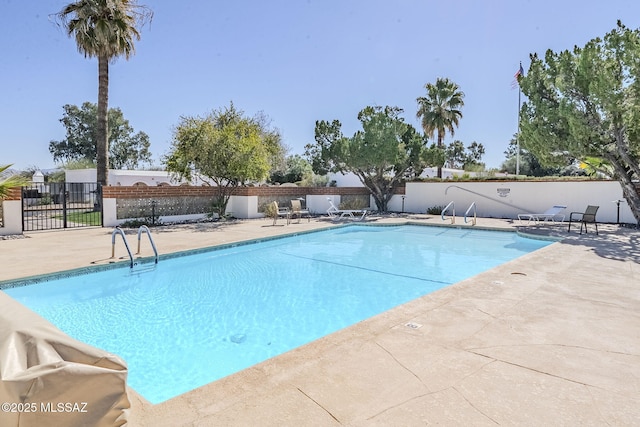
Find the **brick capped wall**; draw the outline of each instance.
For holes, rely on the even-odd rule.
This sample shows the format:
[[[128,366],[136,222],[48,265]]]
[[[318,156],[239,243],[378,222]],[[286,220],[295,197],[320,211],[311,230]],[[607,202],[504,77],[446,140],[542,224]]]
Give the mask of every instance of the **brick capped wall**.
[[[153,211],[156,216],[163,216],[201,214],[211,213],[213,200],[216,194],[214,187],[206,186],[159,186],[155,187],[147,186],[108,186],[103,188],[103,198],[108,199],[116,199],[116,215],[118,219],[149,217]],[[262,212],[265,205],[275,200],[283,206],[287,206],[290,200],[311,195],[337,195],[342,196],[344,200],[357,199],[363,199],[364,206],[368,206],[369,191],[364,187],[306,187],[284,186],[266,186],[264,187],[238,187],[233,191],[233,196],[252,196],[258,198],[258,211]],[[397,190],[397,194],[404,194],[404,187]]]
[[[108,186],[103,188],[103,198],[125,199],[138,198],[147,198],[151,199],[155,198],[176,197],[211,197],[215,195],[214,188],[206,186],[199,187],[193,186],[158,186],[154,187],[146,186]]]
[[[173,197],[210,197],[215,195],[215,188],[206,186],[197,187],[191,186],[163,186],[155,187],[133,186],[109,186],[103,188],[103,198],[150,198]],[[292,198],[303,197],[307,195],[368,195],[369,191],[364,187],[301,187],[279,186],[272,186],[268,187],[240,187],[236,188],[233,194],[237,196],[292,197]],[[400,187],[396,192],[398,194],[404,194],[404,187]]]
[[[369,195],[369,190],[364,187],[303,187],[281,186],[273,186],[269,187],[239,187],[234,194],[240,196],[253,196],[276,197],[280,196],[303,197],[307,195],[343,195],[354,194]]]
[[[8,189],[6,197],[0,199],[0,235],[9,234],[19,234],[22,230],[22,217],[19,208],[17,210],[9,208],[5,209],[5,202],[14,205],[21,201],[22,192],[21,187],[15,187]],[[6,214],[9,218],[4,218]]]
[[[8,193],[4,200],[11,201],[17,201],[21,200],[21,187],[13,187],[8,190]]]

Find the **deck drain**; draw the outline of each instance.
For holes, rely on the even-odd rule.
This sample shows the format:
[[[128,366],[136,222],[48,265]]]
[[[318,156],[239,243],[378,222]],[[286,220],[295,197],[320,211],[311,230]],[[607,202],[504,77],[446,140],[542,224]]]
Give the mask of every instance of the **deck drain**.
[[[518,275],[527,276],[527,274],[526,273],[518,272],[512,272],[511,275]]]
[[[418,329],[422,327],[422,325],[417,323],[409,322],[410,323],[406,323],[405,326],[412,329]]]

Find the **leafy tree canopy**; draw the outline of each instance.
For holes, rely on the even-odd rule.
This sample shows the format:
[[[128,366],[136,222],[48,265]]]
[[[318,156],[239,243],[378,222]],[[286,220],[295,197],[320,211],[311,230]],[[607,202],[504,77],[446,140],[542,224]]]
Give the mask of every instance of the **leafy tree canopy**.
[[[61,162],[80,161],[86,158],[95,164],[97,153],[96,147],[97,123],[97,105],[86,101],[81,107],[67,104],[63,106],[64,114],[60,121],[66,129],[66,138],[61,141],[50,141],[49,150],[55,162]],[[143,164],[151,164],[151,154],[149,150],[150,144],[148,135],[143,132],[134,133],[134,129],[124,117],[122,111],[118,108],[110,108],[108,115],[109,141],[109,162],[114,169],[134,169]]]
[[[300,155],[297,154],[292,156],[288,156],[285,160],[284,165],[281,169],[275,170],[270,174],[270,181],[273,183],[295,183],[310,179],[313,175],[313,171],[310,163]]]
[[[519,172],[521,175],[537,177],[556,176],[585,176],[589,174],[584,168],[580,168],[576,163],[575,159],[571,158],[565,159],[564,165],[552,166],[543,166],[537,158],[532,153],[525,149],[520,148],[520,163]],[[517,167],[517,142],[514,136],[505,152],[504,152],[506,159],[502,164],[500,170],[510,174],[515,174]]]
[[[314,172],[325,175],[327,172],[352,173],[370,190],[379,211],[385,211],[395,189],[407,175],[419,175],[426,166],[443,157],[442,150],[437,150],[434,146],[427,148],[423,137],[400,116],[402,109],[395,107],[375,107],[367,106],[357,115],[362,125],[362,129],[349,138],[344,136],[341,131],[341,124],[338,120],[328,121],[316,121],[315,132],[315,144],[307,144],[305,153],[311,161]]]
[[[531,64],[527,75],[518,79],[522,90],[528,99],[522,106],[520,123],[521,135],[521,145],[539,159],[542,165],[553,166],[566,162],[567,157],[588,163],[590,159],[601,159],[601,162],[590,162],[593,168],[611,176],[620,182],[624,196],[636,219],[640,222],[640,195],[634,182],[640,179],[640,70],[640,31],[627,28],[619,21],[617,27],[602,38],[593,39],[581,48],[576,46],[572,51],[566,50],[558,53],[548,50],[543,60],[536,54],[531,55]]]
[[[195,175],[206,178],[214,183],[218,198],[218,206],[223,214],[227,204],[235,188],[246,183],[264,180],[268,175],[273,159],[283,150],[279,132],[269,127],[264,115],[247,117],[231,103],[229,107],[213,111],[205,117],[182,117],[174,130],[173,142],[169,153],[165,156],[164,161],[168,170],[180,178],[192,179]]]
[[[445,154],[449,168],[461,168],[465,170],[479,166],[483,166],[481,159],[485,153],[485,149],[483,145],[474,141],[465,149],[463,142],[459,140],[455,140],[445,149]]]

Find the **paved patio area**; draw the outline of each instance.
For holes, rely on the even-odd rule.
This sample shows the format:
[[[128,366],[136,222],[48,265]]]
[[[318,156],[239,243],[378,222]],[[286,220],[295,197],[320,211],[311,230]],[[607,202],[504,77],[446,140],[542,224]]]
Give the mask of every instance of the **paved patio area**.
[[[525,226],[506,220],[480,218],[476,227],[511,229],[518,226],[527,233],[563,237],[563,241],[401,306],[241,372],[192,391],[158,405],[151,405],[131,390],[130,426],[312,426],[531,425],[634,426],[640,423],[640,231],[609,225],[600,225],[600,235],[567,233],[565,225]],[[111,262],[111,229],[92,229],[28,233],[26,238],[0,241],[1,258],[0,281]],[[163,227],[151,230],[160,254],[279,234],[332,226],[328,220],[306,220],[288,225],[271,226],[271,221],[259,220]],[[373,217],[368,220],[383,223],[412,221],[442,226],[441,218],[425,215],[388,218]],[[120,236],[116,242],[116,258],[127,257]],[[148,240],[142,240],[143,256],[152,255]],[[138,243],[134,234],[126,236],[134,252]],[[456,226],[471,227],[458,218]]]

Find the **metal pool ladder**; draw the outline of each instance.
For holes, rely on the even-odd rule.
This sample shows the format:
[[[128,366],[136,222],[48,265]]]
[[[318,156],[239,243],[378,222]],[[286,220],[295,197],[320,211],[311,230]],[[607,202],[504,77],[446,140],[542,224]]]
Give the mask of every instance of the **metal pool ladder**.
[[[471,219],[472,225],[476,225],[477,216],[476,209],[476,204],[474,201],[469,207],[466,212],[464,218],[464,222],[467,223],[467,218],[469,215],[472,210],[473,212],[473,218]]]
[[[111,258],[115,258],[115,242],[117,234],[121,235],[130,260],[130,267],[132,270],[135,264],[133,255],[128,245],[124,231],[117,226],[112,233],[112,251]],[[157,249],[151,235],[150,231],[147,226],[143,225],[138,230],[138,249],[136,254],[140,254],[140,247],[141,235],[144,231],[148,236],[155,255],[155,264],[159,263],[158,262],[158,254]]]
[[[158,253],[155,244],[153,240],[149,229],[146,225],[143,225],[139,227],[137,235],[138,242],[137,253],[135,254],[140,254],[140,250],[141,236],[142,232],[146,233],[148,237],[155,255],[155,264],[159,263],[158,262]]]
[[[134,259],[128,244],[126,238],[124,231],[118,227],[117,227],[113,230],[112,235],[112,253],[111,258],[115,258],[115,246],[116,234],[117,234],[121,235],[127,251],[130,261],[130,268],[133,268],[134,264]]]
[[[451,207],[452,212],[451,215],[451,224],[455,224],[455,206],[454,201],[452,201],[442,210],[441,215],[442,221],[445,221],[445,214]]]

